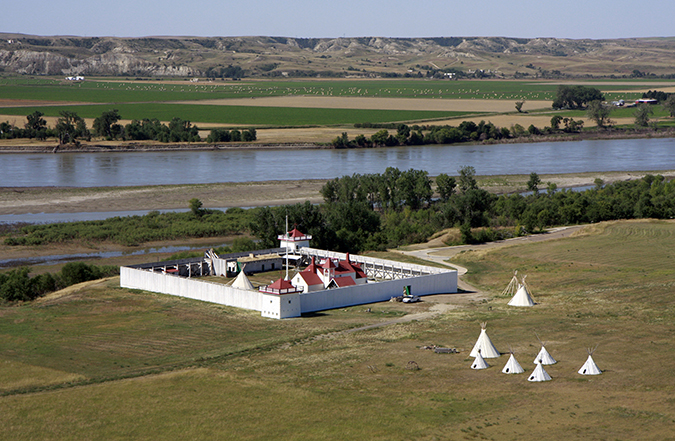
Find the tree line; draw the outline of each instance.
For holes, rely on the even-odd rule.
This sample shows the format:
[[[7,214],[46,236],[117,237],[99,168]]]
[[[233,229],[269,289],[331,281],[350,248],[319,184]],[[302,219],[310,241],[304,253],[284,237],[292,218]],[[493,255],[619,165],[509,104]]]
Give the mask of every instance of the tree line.
[[[78,143],[82,140],[91,141],[92,137],[99,137],[109,140],[150,140],[164,143],[173,142],[202,142],[198,128],[189,121],[174,117],[168,124],[164,124],[157,119],[132,120],[129,124],[123,125],[118,123],[122,118],[117,109],[105,111],[99,117],[95,118],[90,131],[83,118],[71,111],[62,111],[53,128],[49,128],[42,112],[36,111],[27,116],[27,121],[22,129],[7,122],[0,123],[0,139],[6,139],[25,138],[43,140],[56,137],[61,145]],[[257,134],[254,128],[243,130],[212,129],[207,139],[209,143],[237,141],[251,142],[257,140]]]
[[[30,268],[26,267],[17,268],[4,273],[0,273],[0,298],[6,302],[29,301],[49,293],[81,282],[113,276],[119,274],[119,266],[103,266],[89,265],[82,262],[70,262],[63,266],[60,272],[54,274],[48,273],[30,276]]]
[[[478,187],[473,167],[461,167],[457,177],[441,174],[433,181],[425,172],[417,170],[401,171],[390,167],[382,174],[374,174],[346,176],[327,182],[322,190],[325,203],[319,207],[309,203],[265,208],[254,211],[250,232],[259,238],[262,246],[275,246],[276,236],[282,233],[286,216],[304,232],[313,235],[313,245],[341,251],[358,252],[366,250],[382,250],[407,244],[425,241],[434,234],[446,228],[458,228],[461,234],[460,242],[490,241],[540,231],[550,226],[597,222],[611,220],[641,218],[667,219],[675,216],[675,184],[659,175],[648,175],[638,180],[605,185],[598,180],[595,188],[584,191],[558,190],[555,184],[547,183],[545,191],[540,191],[541,180],[535,172],[531,174],[527,185],[532,194],[494,195]]]

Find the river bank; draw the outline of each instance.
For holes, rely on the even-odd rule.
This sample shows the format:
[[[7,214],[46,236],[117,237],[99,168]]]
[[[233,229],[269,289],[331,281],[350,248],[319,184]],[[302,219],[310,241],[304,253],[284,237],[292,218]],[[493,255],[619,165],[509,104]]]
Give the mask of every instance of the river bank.
[[[332,138],[327,138],[322,142],[316,141],[298,142],[206,143],[161,143],[154,141],[82,141],[77,145],[60,145],[54,141],[42,141],[26,139],[20,139],[0,140],[0,153],[72,153],[131,152],[199,151],[238,150],[291,150],[314,149],[331,149],[335,148],[329,143]],[[617,128],[611,127],[603,130],[592,130],[575,133],[568,133],[560,132],[551,134],[529,135],[498,140],[492,139],[481,142],[476,142],[449,144],[451,146],[480,145],[534,143],[597,140],[665,138],[675,138],[675,127],[659,128]],[[338,129],[332,128],[331,132],[339,131],[344,132],[352,139],[361,134],[371,135],[376,129],[362,129],[348,128]]]
[[[328,179],[230,183],[166,185],[129,187],[100,187],[96,188],[52,187],[0,187],[0,215],[14,215],[30,213],[65,213],[187,209],[191,198],[199,198],[206,208],[248,207],[293,204],[306,201],[317,204],[323,201],[321,189]],[[550,181],[559,188],[569,188],[595,185],[595,180],[600,179],[605,183],[638,179],[647,174],[660,174],[669,179],[675,178],[675,170],[661,171],[593,172],[562,174],[540,174],[542,192]],[[505,194],[526,191],[529,174],[477,176],[479,186],[495,194]]]

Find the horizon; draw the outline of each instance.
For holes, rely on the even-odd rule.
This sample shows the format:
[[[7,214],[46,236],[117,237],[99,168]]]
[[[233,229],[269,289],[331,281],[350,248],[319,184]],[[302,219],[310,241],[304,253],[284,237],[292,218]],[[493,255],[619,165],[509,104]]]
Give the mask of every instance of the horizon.
[[[522,0],[516,4],[492,0],[458,4],[447,0],[391,0],[385,4],[371,0],[345,0],[338,5],[324,0],[292,0],[282,3],[265,0],[252,0],[246,4],[232,1],[198,0],[187,5],[176,0],[165,0],[161,5],[146,1],[119,0],[112,9],[109,5],[73,0],[64,0],[57,3],[44,0],[30,2],[11,2],[3,8],[4,24],[2,33],[48,37],[52,36],[137,38],[186,37],[223,38],[275,36],[290,38],[438,38],[444,36],[514,38],[553,38],[577,40],[601,40],[643,38],[667,38],[675,36],[670,19],[675,13],[675,3],[664,3],[659,0],[644,0],[640,5],[630,0],[600,0],[593,2],[571,0],[563,4],[553,0]]]
[[[675,38],[675,35],[659,36],[654,35],[650,36],[630,37],[596,38],[576,38],[547,36],[531,37],[508,36],[502,35],[444,35],[404,37],[398,36],[366,35],[353,36],[299,37],[284,35],[198,35],[177,34],[175,35],[167,34],[128,36],[106,35],[51,34],[31,34],[15,32],[0,32],[0,35],[7,36],[14,36],[44,38],[103,38],[136,39],[152,38],[159,39],[192,38],[285,38],[303,40],[316,39],[325,40],[338,39],[342,38],[347,39],[373,38],[394,39],[424,39],[457,38],[473,39],[488,38],[521,39],[534,40],[541,39],[573,40],[578,41],[589,40],[593,41],[614,40],[657,39],[670,39]]]

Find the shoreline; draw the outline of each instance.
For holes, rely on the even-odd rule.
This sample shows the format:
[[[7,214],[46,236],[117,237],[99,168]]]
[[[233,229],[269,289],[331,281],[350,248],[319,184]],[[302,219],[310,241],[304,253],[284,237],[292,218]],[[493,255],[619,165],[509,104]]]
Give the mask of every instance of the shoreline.
[[[59,145],[53,142],[32,143],[29,139],[28,144],[10,144],[4,145],[0,140],[0,154],[35,153],[95,153],[108,152],[112,153],[182,151],[227,150],[292,150],[315,149],[336,149],[328,142],[246,143],[169,143],[126,141],[104,143],[104,141],[82,142],[79,146],[71,145]],[[448,144],[448,146],[465,145],[483,145],[551,142],[568,142],[592,140],[675,138],[675,126],[666,128],[620,129],[612,128],[576,133],[561,133],[518,137],[496,140],[492,139],[480,142],[471,142]],[[346,149],[363,149],[369,147],[350,147]]]
[[[309,180],[269,181],[234,183],[158,185],[127,187],[0,187],[0,215],[15,215],[39,213],[56,213],[60,214],[188,209],[191,198],[197,198],[202,201],[204,208],[219,208],[273,206],[310,202],[323,203],[321,189],[328,179]],[[595,179],[600,179],[606,184],[622,181],[638,179],[647,174],[660,174],[669,179],[675,178],[675,170],[655,171],[626,171],[590,172],[563,174],[540,174],[540,192],[546,192],[547,183],[552,182],[560,189],[589,186],[595,186]],[[479,186],[494,194],[507,194],[526,191],[529,174],[509,175],[496,175],[476,176]]]

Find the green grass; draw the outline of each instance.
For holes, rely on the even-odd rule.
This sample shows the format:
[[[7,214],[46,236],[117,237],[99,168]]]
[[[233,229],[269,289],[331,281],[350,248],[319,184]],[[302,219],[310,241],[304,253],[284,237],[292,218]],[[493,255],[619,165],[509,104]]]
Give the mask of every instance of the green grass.
[[[330,331],[383,320],[399,312],[428,307],[430,301],[408,306],[388,302],[370,305],[376,314],[364,312],[365,306],[332,310],[299,319],[277,321],[260,318],[259,314],[173,297],[115,288],[116,279],[61,297],[25,305],[0,308],[0,384],[6,396],[0,397],[4,437],[11,439],[341,439],[407,440],[412,439],[507,439],[539,440],[544,432],[548,439],[669,439],[675,419],[672,368],[675,309],[672,302],[675,271],[675,223],[671,221],[634,221],[599,224],[574,237],[550,242],[527,243],[485,253],[465,252],[457,261],[470,269],[470,280],[485,291],[486,300],[470,302],[430,320],[412,322],[352,333],[335,334]],[[541,384],[528,383],[524,375],[504,375],[500,371],[507,358],[489,359],[489,370],[471,371],[468,354],[479,333],[480,321],[488,321],[488,334],[503,353],[511,344],[521,365],[530,373],[539,345],[534,334],[538,333],[559,363],[546,368],[554,381]],[[516,269],[527,277],[538,305],[533,308],[510,308],[499,294]],[[604,374],[590,378],[575,373],[587,358],[585,348],[599,345],[594,357]],[[20,364],[31,366],[40,378],[8,388],[6,372],[11,372],[12,385],[18,384]],[[438,354],[418,348],[426,343],[460,348],[461,354]],[[406,370],[409,361],[415,361],[421,370]]]
[[[553,100],[557,84],[537,80],[514,81],[474,80],[447,81],[418,79],[396,80],[369,80],[259,81],[196,83],[156,83],[92,80],[79,83],[72,83],[56,80],[11,77],[0,79],[0,96],[7,99],[29,99],[80,102],[114,103],[137,102],[161,102],[170,101],[261,97],[297,95],[320,96],[347,96],[405,98],[535,100]],[[613,90],[641,89],[646,86],[637,80],[633,86],[624,84],[626,80],[621,80],[621,84],[611,85],[605,81],[597,86],[610,97],[614,97]],[[620,93],[617,97],[625,97],[631,94]]]
[[[59,116],[59,112],[67,110],[75,112],[83,118],[97,118],[105,111],[117,109],[123,119],[157,118],[161,121],[169,121],[175,117],[205,123],[221,123],[264,126],[341,125],[370,122],[375,123],[404,122],[457,117],[468,114],[468,112],[389,110],[304,108],[258,107],[175,104],[144,103],[138,104],[91,105],[67,105],[61,106],[0,108],[0,114],[25,116],[39,110],[47,116]]]

